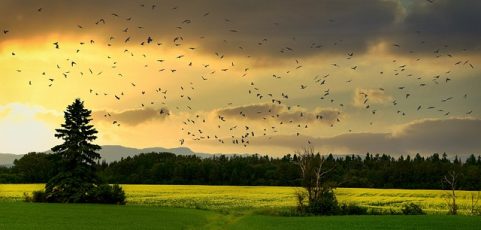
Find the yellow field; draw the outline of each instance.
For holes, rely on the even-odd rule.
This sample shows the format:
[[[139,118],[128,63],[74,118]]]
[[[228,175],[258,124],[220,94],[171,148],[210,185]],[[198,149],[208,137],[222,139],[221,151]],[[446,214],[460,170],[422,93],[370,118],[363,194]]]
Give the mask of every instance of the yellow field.
[[[150,205],[197,208],[219,210],[262,208],[279,208],[294,207],[295,203],[294,192],[299,188],[289,187],[275,187],[261,186],[257,187],[243,186],[202,186],[180,185],[122,185],[127,195],[128,204],[145,205]],[[413,202],[422,206],[428,213],[447,212],[445,197],[448,192],[437,190],[415,190],[393,189],[373,189],[339,188],[336,192],[339,202],[354,203],[371,208],[387,210],[391,209],[395,210],[399,210],[403,203]],[[0,184],[0,200],[22,200],[25,192],[43,189],[44,184],[27,184],[23,185],[11,184]],[[477,194],[469,191],[458,191],[457,194],[461,213],[467,213],[471,205],[471,194]]]

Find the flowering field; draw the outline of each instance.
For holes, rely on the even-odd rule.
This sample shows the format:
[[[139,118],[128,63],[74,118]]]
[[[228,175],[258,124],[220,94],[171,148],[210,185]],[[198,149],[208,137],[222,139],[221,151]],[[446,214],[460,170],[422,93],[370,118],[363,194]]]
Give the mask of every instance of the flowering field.
[[[129,205],[144,205],[174,207],[181,207],[217,210],[281,208],[295,207],[295,202],[294,192],[300,188],[288,187],[258,186],[209,186],[187,185],[123,185]],[[429,213],[443,213],[447,211],[445,198],[448,192],[439,190],[416,190],[394,189],[374,189],[340,188],[335,191],[340,203],[354,203],[371,208],[389,211],[388,209],[399,210],[404,203],[412,202],[418,204]],[[22,200],[25,192],[43,189],[44,184],[0,184],[0,200]],[[457,195],[461,213],[467,213],[471,206],[471,195],[477,195],[477,192],[463,191],[458,191]]]

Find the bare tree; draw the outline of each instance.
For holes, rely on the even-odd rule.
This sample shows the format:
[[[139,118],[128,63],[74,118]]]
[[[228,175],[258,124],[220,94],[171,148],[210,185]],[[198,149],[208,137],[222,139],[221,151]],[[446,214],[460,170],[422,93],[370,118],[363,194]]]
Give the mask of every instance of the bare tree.
[[[446,184],[450,190],[450,193],[448,193],[448,198],[447,196],[446,201],[448,205],[449,211],[448,209],[448,214],[453,215],[457,215],[458,205],[457,207],[456,200],[456,194],[455,192],[457,188],[457,185],[459,174],[454,170],[448,172],[448,175],[445,175],[443,179],[443,184]]]
[[[326,166],[326,159],[318,153],[315,153],[313,147],[308,147],[296,152],[299,157],[297,162],[301,171],[302,186],[305,190],[307,194],[307,199],[310,209],[317,209],[319,213],[330,212],[333,207],[337,208],[337,201],[333,192],[333,184],[331,184],[326,180],[326,176],[334,170],[334,166]],[[297,192],[296,194],[298,201],[301,205],[304,199],[301,192]],[[303,208],[302,205],[298,208]]]

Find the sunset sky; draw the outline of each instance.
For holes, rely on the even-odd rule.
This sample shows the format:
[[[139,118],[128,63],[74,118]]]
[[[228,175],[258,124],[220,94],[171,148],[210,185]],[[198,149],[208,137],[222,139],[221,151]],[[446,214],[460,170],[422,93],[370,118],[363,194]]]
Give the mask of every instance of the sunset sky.
[[[257,1],[164,1],[158,0],[122,1],[0,0],[0,152],[21,154],[33,151],[46,151],[60,142],[53,135],[63,120],[63,110],[76,98],[81,98],[93,113],[93,122],[99,133],[98,144],[137,147],[187,147],[197,152],[214,153],[255,153],[281,155],[311,145],[323,153],[348,154],[354,153],[427,154],[446,152],[452,156],[481,152],[481,0],[381,0]]]

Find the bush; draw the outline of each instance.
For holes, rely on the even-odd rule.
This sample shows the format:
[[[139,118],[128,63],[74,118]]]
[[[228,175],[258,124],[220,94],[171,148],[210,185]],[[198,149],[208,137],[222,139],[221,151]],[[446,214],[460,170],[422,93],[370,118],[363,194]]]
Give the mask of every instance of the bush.
[[[345,203],[340,206],[340,211],[342,215],[367,215],[368,213],[368,209],[365,207],[360,206],[351,203],[347,204],[346,205]]]
[[[126,200],[125,193],[122,189],[118,184],[116,184],[112,186],[108,184],[101,184],[93,189],[89,203],[93,203],[114,204],[118,204],[122,205],[126,203],[125,198]]]
[[[422,209],[421,207],[413,203],[408,203],[410,204],[404,204],[402,210],[401,210],[404,215],[422,215],[426,214]]]
[[[101,184],[97,186],[93,186],[83,193],[82,193],[81,197],[76,193],[72,194],[72,195],[65,198],[58,195],[60,193],[54,193],[58,196],[53,196],[47,197],[46,192],[42,191],[34,191],[30,197],[27,193],[24,193],[25,201],[30,202],[41,202],[64,203],[90,203],[113,204],[118,204],[122,205],[126,203],[125,193],[122,188],[118,185]]]
[[[32,192],[32,196],[29,196],[28,193],[24,193],[24,197],[26,202],[46,202],[46,193],[42,190],[38,190],[40,191],[34,191]]]
[[[334,215],[338,214],[340,209],[335,195],[332,189],[328,188],[321,190],[321,193],[318,198],[313,200],[309,201],[308,210],[308,212],[317,215]]]
[[[301,214],[302,214],[306,213],[307,209],[306,203],[307,201],[307,192],[303,190],[299,190],[295,192],[295,194],[297,202],[297,206],[296,211]]]

